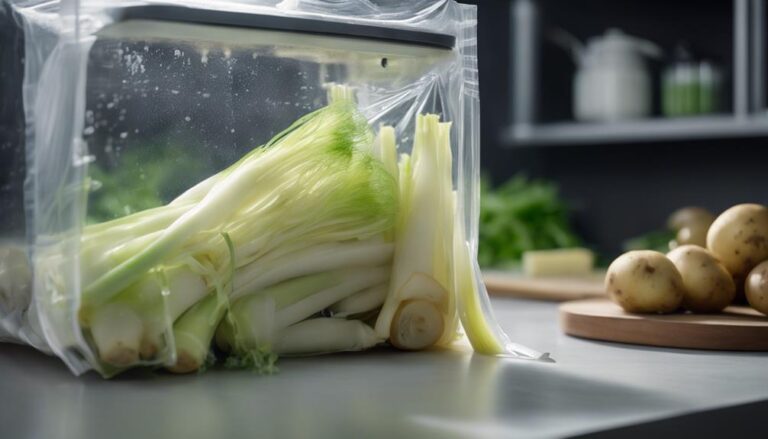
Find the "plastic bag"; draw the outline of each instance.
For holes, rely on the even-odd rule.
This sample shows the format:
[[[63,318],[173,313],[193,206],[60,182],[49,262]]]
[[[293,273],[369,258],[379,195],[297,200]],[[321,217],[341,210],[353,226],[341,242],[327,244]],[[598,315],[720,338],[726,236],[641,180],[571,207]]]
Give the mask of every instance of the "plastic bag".
[[[466,335],[476,352],[540,359],[540,354],[509,342],[494,321],[476,261],[479,193],[479,114],[474,7],[448,1],[390,2],[386,6],[365,2],[296,1],[272,2],[143,2],[82,0],[78,2],[27,2],[4,4],[25,44],[23,87],[26,140],[15,149],[25,154],[26,174],[23,189],[25,234],[11,236],[0,260],[0,310],[6,335],[57,355],[77,374],[93,369],[107,377],[136,366],[163,367],[176,372],[198,371],[212,361],[264,371],[272,370],[276,355],[306,355],[365,349],[385,343],[409,350],[451,345]]]

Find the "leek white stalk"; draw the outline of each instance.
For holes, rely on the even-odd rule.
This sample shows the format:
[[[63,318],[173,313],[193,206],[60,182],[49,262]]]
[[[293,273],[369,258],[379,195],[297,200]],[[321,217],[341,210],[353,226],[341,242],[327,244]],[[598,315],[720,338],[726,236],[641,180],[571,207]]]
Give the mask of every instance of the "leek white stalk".
[[[94,314],[93,321],[94,326],[91,332],[99,357],[105,363],[117,367],[127,367],[138,362],[139,358],[141,339],[144,327],[140,315],[132,308],[118,304],[109,304],[100,308],[98,312]]]
[[[368,325],[356,320],[345,320],[330,318],[315,318],[302,321],[286,328],[281,331],[274,346],[274,352],[283,355],[304,355],[348,351],[357,351],[370,348],[383,341]]]
[[[344,270],[339,274],[340,280],[338,285],[315,293],[301,300],[291,304],[279,310],[276,316],[276,327],[280,329],[301,321],[327,308],[342,299],[361,290],[385,281],[389,277],[390,266],[373,268]]]
[[[168,326],[189,308],[209,294],[209,289],[201,275],[185,266],[179,266],[147,276],[138,283],[123,291],[113,300],[106,305],[96,308],[82,322],[90,331],[94,338],[101,360],[114,366],[122,366],[113,359],[118,351],[125,351],[124,346],[139,346],[138,352],[141,359],[151,359],[164,347],[163,336],[168,330]],[[105,336],[117,332],[121,334]]]
[[[241,353],[257,349],[271,350],[274,334],[299,322],[360,291],[381,283],[389,277],[390,266],[383,267],[364,267],[318,273],[289,280],[243,297],[233,302],[228,316],[221,325],[216,335],[217,345],[224,350]]]
[[[361,267],[382,265],[391,261],[394,248],[393,244],[381,242],[367,242],[363,241],[321,245],[289,254],[269,263],[263,263],[259,261],[236,271],[234,282],[236,286],[232,298],[235,299],[251,292],[257,292],[267,286],[276,284],[284,280],[304,275],[348,267]]]
[[[227,309],[226,305],[218,295],[212,295],[198,303],[182,315],[173,325],[173,335],[175,343],[176,357],[175,363],[168,367],[169,371],[176,373],[188,373],[198,370],[204,363],[209,351],[211,341],[218,325]]]
[[[341,318],[374,310],[380,307],[385,301],[388,290],[388,283],[383,283],[364,290],[354,294],[332,305],[330,309],[334,317]]]
[[[222,350],[241,352],[256,349],[269,349],[273,340],[272,335],[275,331],[275,323],[277,310],[299,301],[315,293],[338,285],[340,281],[339,276],[326,272],[291,279],[245,296],[232,302],[227,318],[221,323],[216,335],[217,344]]]
[[[253,295],[252,297],[248,297],[234,303],[226,317],[219,326],[215,335],[216,343],[220,350],[230,353],[239,353],[262,349],[269,350],[272,344],[274,337],[276,305],[273,295]]]
[[[435,115],[419,115],[417,119],[412,155],[403,157],[399,174],[401,201],[395,233],[396,244],[392,275],[387,298],[376,322],[375,329],[378,336],[398,339],[402,341],[419,340],[410,348],[422,349],[443,340],[447,342],[455,336],[454,318],[455,310],[453,275],[453,237],[454,207],[452,187],[452,160],[450,144],[450,123],[439,123],[439,117]],[[416,303],[415,307],[411,304],[407,312],[398,314],[398,310],[408,301],[428,301],[438,313],[432,312],[432,308]],[[411,316],[421,311],[425,312],[419,325],[410,325]],[[423,334],[421,338],[403,336],[404,331],[416,330]],[[433,340],[424,340],[423,335],[434,336]],[[407,319],[396,319],[396,315],[406,315]],[[405,343],[396,343],[399,347],[409,348]],[[424,329],[426,324],[435,327]]]
[[[394,127],[386,125],[381,125],[374,146],[374,156],[380,160],[386,170],[391,174],[397,183],[399,174],[398,168],[396,138]]]

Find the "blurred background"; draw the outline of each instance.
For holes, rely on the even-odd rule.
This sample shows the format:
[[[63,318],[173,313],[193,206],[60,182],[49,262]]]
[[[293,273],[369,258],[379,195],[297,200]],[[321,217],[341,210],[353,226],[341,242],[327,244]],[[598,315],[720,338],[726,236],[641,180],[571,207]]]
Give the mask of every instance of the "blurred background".
[[[545,188],[558,190],[557,199],[567,211],[567,220],[578,240],[597,251],[603,261],[619,253],[627,239],[655,231],[663,231],[667,217],[678,208],[691,205],[704,207],[716,214],[737,202],[768,202],[768,115],[765,98],[766,14],[763,1],[741,0],[712,2],[583,0],[578,2],[544,0],[484,0],[479,3],[479,55],[482,116],[482,164],[485,175],[495,187],[518,175],[548,183]],[[485,218],[485,247],[494,246],[502,232],[490,232]],[[505,258],[497,254],[484,254],[481,241],[481,262],[492,263]],[[502,208],[484,214],[491,216],[505,212]],[[536,188],[529,187],[522,190],[528,197]],[[532,228],[541,228],[540,222],[528,221]],[[545,203],[543,208],[557,209],[558,205]],[[557,240],[542,238],[547,246]]]
[[[766,101],[766,0],[726,0],[715,2],[640,0],[584,0],[577,2],[546,0],[467,0],[478,5],[478,31],[484,188],[481,224],[480,264],[487,267],[516,265],[525,250],[583,246],[593,249],[603,265],[627,247],[629,239],[640,237],[638,248],[664,248],[674,234],[665,227],[668,215],[683,206],[700,206],[716,214],[729,206],[744,202],[768,203],[768,109]],[[259,127],[234,124],[231,107],[255,102],[247,84],[256,75],[265,90],[281,90],[281,75],[272,75],[267,63],[257,69],[255,60],[213,56],[205,74],[226,79],[209,82],[240,97],[234,101],[206,99],[220,90],[197,90],[197,96],[173,85],[205,79],[182,77],[184,62],[208,62],[185,54],[185,47],[159,47],[150,55],[137,46],[120,49],[154,59],[162,56],[181,66],[166,76],[173,83],[153,85],[179,94],[160,113],[168,115],[164,119],[145,112],[129,112],[131,93],[118,100],[105,84],[93,84],[85,122],[100,119],[125,121],[107,126],[95,125],[85,136],[109,147],[147,136],[157,127],[194,124],[206,152],[208,143],[230,145],[262,141],[245,135]],[[24,236],[22,186],[24,157],[17,145],[24,140],[21,91],[23,35],[16,29],[9,5],[4,2],[0,14],[7,25],[0,26],[0,94],[2,98],[0,133],[0,206],[4,206],[4,228]],[[93,200],[90,205],[108,217],[130,203],[134,211],[161,202],[154,197],[143,205],[139,200]],[[148,168],[142,178],[165,187],[170,180],[182,188],[190,182],[158,165],[155,174]],[[119,78],[104,73],[125,60],[106,56],[93,55],[90,76]],[[123,187],[121,178],[136,179],[106,171],[96,179],[109,187]],[[210,113],[233,120],[223,132],[205,125]],[[275,100],[255,106],[264,120],[285,101]],[[153,159],[177,162],[176,170],[184,169],[179,148],[167,148],[168,156]],[[233,160],[222,147],[212,165],[217,168]],[[184,96],[193,96],[196,107],[176,102]],[[161,78],[163,72],[141,71],[150,76]],[[143,126],[141,134],[122,126]],[[151,138],[151,142],[167,144],[167,139]],[[148,84],[141,93],[153,93]],[[306,96],[321,96],[322,89]]]

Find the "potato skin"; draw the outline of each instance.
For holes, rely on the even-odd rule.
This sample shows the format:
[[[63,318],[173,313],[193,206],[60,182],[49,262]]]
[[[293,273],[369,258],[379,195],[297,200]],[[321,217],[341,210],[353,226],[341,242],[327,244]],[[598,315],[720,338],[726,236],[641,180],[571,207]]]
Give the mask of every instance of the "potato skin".
[[[654,251],[643,250],[628,252],[618,257],[610,266],[606,274],[605,287],[611,299],[628,312],[643,313],[667,313],[676,311],[680,306],[684,294],[683,279],[674,264],[663,254]]]
[[[706,209],[698,207],[692,207],[690,206],[679,209],[671,214],[667,222],[667,226],[672,230],[677,231],[686,227],[695,226],[703,227],[706,230],[712,223],[715,219],[714,215]]]
[[[707,236],[707,248],[719,259],[734,278],[739,290],[747,274],[761,261],[768,259],[768,208],[758,204],[741,204],[729,208],[716,219],[709,229]]]
[[[693,223],[682,228],[677,231],[675,241],[678,246],[688,245],[690,244],[702,247],[706,247],[706,240],[707,234],[710,224],[704,223]]]
[[[733,301],[736,292],[736,288],[731,275],[717,258],[704,248],[694,245],[683,245],[669,252],[667,256],[676,267],[682,276],[684,288],[683,307],[690,311],[704,313],[712,313],[721,311]]]
[[[751,270],[746,279],[745,286],[746,297],[749,303],[753,308],[762,313],[768,315],[768,261],[764,261]]]

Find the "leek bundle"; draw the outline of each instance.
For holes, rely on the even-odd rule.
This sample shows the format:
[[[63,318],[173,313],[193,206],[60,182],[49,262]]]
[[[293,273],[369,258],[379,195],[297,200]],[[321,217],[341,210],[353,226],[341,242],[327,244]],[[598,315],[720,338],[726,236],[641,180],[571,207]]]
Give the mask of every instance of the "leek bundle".
[[[328,106],[307,115],[227,169],[197,184],[167,205],[84,228],[81,240],[81,296],[78,318],[84,335],[94,348],[103,374],[112,374],[136,365],[162,365],[176,373],[200,370],[211,357],[212,345],[228,366],[272,370],[276,355],[302,355],[365,349],[387,342],[401,349],[424,349],[453,342],[459,334],[459,316],[473,344],[487,354],[502,351],[490,332],[477,302],[474,274],[461,227],[456,226],[456,196],[452,184],[451,126],[434,115],[418,116],[413,152],[398,157],[394,129],[383,125],[375,136],[347,93],[338,93]]]

